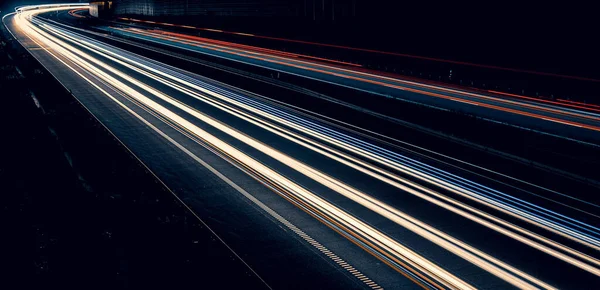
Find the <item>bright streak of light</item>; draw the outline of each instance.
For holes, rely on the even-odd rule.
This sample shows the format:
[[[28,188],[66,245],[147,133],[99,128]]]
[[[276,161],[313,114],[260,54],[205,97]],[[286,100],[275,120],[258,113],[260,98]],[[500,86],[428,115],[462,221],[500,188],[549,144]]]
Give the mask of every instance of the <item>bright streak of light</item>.
[[[44,43],[82,68],[112,85],[152,110],[215,147],[225,152],[236,160],[257,171],[274,183],[294,194],[299,198],[319,209],[338,222],[352,229],[363,237],[368,237],[371,242],[400,258],[417,268],[428,273],[432,276],[453,288],[464,289],[474,289],[470,285],[400,244],[368,225],[343,211],[257,161],[167,109],[103,71],[92,65],[90,61],[135,84],[153,94],[169,100],[169,97],[104,64],[85,53],[65,43],[36,27],[24,18],[18,16],[16,20],[19,27],[25,30],[29,36]],[[52,11],[48,9],[35,12]]]
[[[556,99],[560,102],[574,104],[576,104],[588,108],[586,107],[596,108],[600,108],[600,106],[598,105],[587,103],[573,101],[569,100],[561,99]]]
[[[521,102],[437,86],[397,79],[360,71],[314,63],[286,58],[275,55],[267,55],[263,53],[255,52],[219,44],[208,43],[205,41],[193,43],[198,47],[245,57],[315,72],[392,88],[473,105],[520,115],[596,131],[600,131],[600,127],[563,118],[560,116],[589,120],[595,122],[600,121],[599,115],[552,106]],[[190,44],[189,40],[184,40],[179,36],[165,36],[166,32],[159,32],[143,31],[139,29],[122,29],[116,28],[114,29],[184,44]],[[445,94],[427,91],[429,90],[439,91]],[[540,111],[532,114],[531,110]],[[457,94],[461,97],[453,97]],[[468,98],[475,98],[474,101]],[[557,117],[552,116],[554,113]]]
[[[584,264],[581,264],[577,261],[546,247],[540,245],[524,238],[471,215],[439,202],[413,190],[383,177],[372,175],[370,172],[364,171],[362,169],[333,156],[313,147],[310,148],[310,149],[326,155],[331,158],[335,159],[340,162],[372,176],[395,186],[405,191],[407,191],[427,200],[459,214],[463,216],[502,233],[512,237],[533,247],[573,264],[597,273],[597,272],[592,266],[591,268]],[[418,185],[411,183],[410,185],[443,199],[474,212],[480,215],[491,219],[513,229],[542,241],[543,241],[588,261],[595,264],[599,263],[598,261],[588,256],[582,254],[530,232],[509,224],[499,219],[491,217],[489,215],[463,204],[460,204],[439,194]],[[160,72],[153,68],[145,66],[143,70],[153,71],[171,79],[181,82],[205,93],[217,96],[222,99],[227,99],[223,96],[217,95],[212,91],[194,85],[181,80],[181,76],[175,77],[171,75]],[[367,167],[371,167],[363,162],[353,159],[353,161]],[[334,154],[341,155],[348,159],[352,159],[352,158],[337,152]],[[454,188],[449,188],[449,190],[461,190],[461,188],[456,189],[456,185]],[[396,176],[392,177],[404,181],[405,183],[409,181],[400,179]],[[120,56],[118,54],[112,53],[113,56],[118,57]],[[536,216],[532,218],[530,214],[530,219],[536,220]],[[521,213],[520,215],[527,217],[528,215]],[[142,70],[138,70],[138,72],[145,74]],[[277,159],[280,160],[281,156],[277,155]],[[281,123],[286,123],[279,120],[275,120]],[[291,164],[290,167],[296,166],[296,164]],[[149,78],[154,76],[146,74]],[[305,130],[304,129],[304,133],[311,133]],[[254,111],[254,113],[260,114],[260,112]],[[168,83],[162,82],[168,85],[173,86]],[[182,91],[189,94],[190,93],[184,90]],[[302,138],[296,135],[295,138]],[[528,218],[523,220],[530,221]],[[135,70],[134,66],[129,68],[131,68]],[[302,128],[296,128],[298,129],[302,131]],[[478,253],[479,255],[483,255],[482,253]],[[336,145],[345,146],[339,144]],[[279,130],[283,129],[277,128]],[[324,137],[319,138],[324,139]]]
[[[400,168],[398,164],[387,164],[390,162],[383,160],[385,166],[386,165],[394,167],[396,169],[404,172],[407,173],[407,170],[411,172],[408,172],[408,173],[413,174],[414,177],[420,178],[426,181],[432,177],[427,176],[423,176],[421,173],[419,177],[415,175],[414,176],[415,170],[407,169],[406,167],[401,167]],[[452,185],[447,183],[448,182],[444,183],[443,180],[438,179],[434,179],[434,182],[438,184],[445,184],[445,188],[449,190],[459,190],[461,189],[456,189],[456,186],[452,187]],[[371,155],[365,155],[369,152],[365,153],[363,149],[363,151],[359,152],[358,153],[365,157],[377,162],[382,162],[379,157]],[[335,140],[325,138],[322,136],[317,137],[322,139],[320,140],[326,140],[331,143],[337,145],[344,147],[344,144],[340,145],[340,143]],[[529,221],[530,221],[529,215],[525,214],[522,212],[517,212],[521,216],[523,216],[528,217],[524,220]],[[206,93],[214,95],[213,91],[207,90],[203,90],[204,93]],[[272,119],[278,122],[282,123],[283,122],[279,119]],[[302,131],[303,129],[296,126],[295,128],[300,130]],[[505,210],[505,213],[511,214],[512,213]],[[504,209],[502,208],[494,207],[497,209],[502,210]],[[202,90],[196,86],[195,88],[199,90]],[[220,95],[220,98],[224,99],[224,97]],[[356,153],[357,153],[356,150],[351,150]],[[472,194],[468,192],[465,194],[468,194],[472,195]],[[289,124],[289,121],[287,125],[292,126],[294,126]],[[259,113],[256,111],[254,111],[254,113]],[[456,179],[455,175],[453,179]],[[416,185],[412,184],[410,185],[414,186]],[[148,69],[152,69],[150,68],[145,68]],[[364,161],[362,164],[363,164],[364,167]],[[353,162],[357,162],[356,160]],[[464,190],[462,193],[464,194]],[[562,231],[566,231],[568,230],[564,230]],[[189,83],[186,84],[189,85]],[[415,173],[418,174],[420,173]]]
[[[592,110],[590,111],[600,112],[600,110],[590,108],[584,105],[575,105],[567,103],[560,102],[559,98],[559,102],[547,100],[536,98],[528,97],[520,95],[502,92],[490,90],[487,91],[496,94],[504,95],[512,97],[524,99],[529,100],[536,102],[541,102],[546,103],[563,106],[575,108],[579,109]]]
[[[69,11],[68,14],[74,17],[79,18],[86,18],[86,17],[79,14],[76,12],[87,10],[86,8],[77,8],[79,9],[74,9]]]
[[[260,55],[266,55],[264,53],[288,58],[288,60],[294,61],[293,59],[289,59],[289,57],[297,57],[322,61],[356,67],[361,67],[361,65],[336,60],[313,56],[287,52],[247,45],[239,44],[223,41],[200,37],[165,31],[157,31],[159,30],[150,32],[153,33],[162,35],[171,36],[180,39],[184,39],[192,44],[196,43],[201,44],[215,45],[215,47],[223,48],[227,47],[231,48],[232,47],[241,49],[246,52],[259,52]]]
[[[145,92],[273,158],[328,188],[369,209],[506,281],[522,289],[554,288],[544,282],[381,201],[376,198],[251,137],[195,109],[119,70],[85,52],[87,50],[235,116],[256,126],[385,183],[409,193],[589,272],[600,276],[600,270],[591,264],[600,265],[599,261],[538,234],[519,227],[483,211],[457,201],[426,187],[399,176],[388,169],[400,172],[462,196],[598,250],[597,228],[521,200],[384,149],[310,122],[250,99],[193,79],[158,63],[117,51],[113,48],[37,20],[28,20],[35,14],[54,9],[41,9],[34,11],[25,11],[14,17],[17,23],[32,39],[43,43],[82,69],[116,88],[168,122],[206,142],[297,198],[320,212],[326,218],[349,229],[351,234],[383,250],[381,254],[393,260],[402,261],[447,287],[461,289],[473,289],[469,284],[413,251],[371,226],[265,165],[251,156],[235,148],[121,81],[124,80]],[[365,162],[351,154],[370,161]],[[271,53],[266,50],[259,53]]]
[[[220,31],[226,33],[244,35],[253,37],[287,42],[304,44],[316,46],[337,48],[354,51],[359,51],[378,54],[395,56],[416,59],[425,60],[435,62],[455,64],[473,67],[485,68],[497,70],[509,71],[528,74],[548,76],[561,78],[595,82],[600,82],[600,79],[589,78],[585,77],[558,74],[527,70],[503,67],[458,61],[428,57],[391,52],[369,49],[322,43],[275,37],[266,36],[236,32]],[[124,18],[118,18],[122,20],[140,22],[150,22],[144,20]],[[203,30],[209,30],[211,29],[194,27],[189,26],[188,28]]]
[[[253,34],[243,33],[237,32],[233,32],[233,34],[245,36],[254,36]]]

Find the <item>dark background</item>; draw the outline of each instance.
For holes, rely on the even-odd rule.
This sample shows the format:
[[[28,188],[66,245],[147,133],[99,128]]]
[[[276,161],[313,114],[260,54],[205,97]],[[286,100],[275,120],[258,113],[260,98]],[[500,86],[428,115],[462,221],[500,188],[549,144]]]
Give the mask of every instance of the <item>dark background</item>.
[[[492,1],[470,3],[451,1],[402,1],[336,0],[339,7],[335,21],[331,20],[329,7],[332,0],[325,0],[325,11],[320,0],[286,0],[295,16],[271,17],[265,12],[263,17],[235,17],[212,13],[206,17],[189,17],[196,21],[242,31],[253,30],[269,33],[355,46],[425,56],[518,68],[547,72],[589,77],[600,79],[598,47],[596,37],[600,21],[593,14],[595,10],[593,3],[571,3],[563,2],[559,5],[548,2],[526,1],[522,2]],[[29,1],[9,0],[0,5],[0,10],[6,11],[17,5],[48,2],[53,1]],[[270,0],[251,1],[221,1],[230,7],[247,6],[247,2],[274,2]],[[310,13],[315,2],[315,17]],[[256,9],[265,9],[269,5],[263,5]]]
[[[440,3],[425,1],[412,1],[400,4],[405,0],[386,4],[391,9],[378,9],[378,5],[365,5],[365,22],[372,22],[372,26],[381,27],[381,31],[368,35],[362,33],[363,37],[370,39],[369,44],[378,45],[402,52],[504,66],[524,68],[550,72],[598,77],[600,75],[597,68],[600,58],[597,54],[598,48],[595,37],[598,27],[598,18],[591,14],[594,10],[592,4],[571,4],[553,5],[550,1],[543,3],[524,1],[517,3],[502,1],[488,1],[468,4],[451,1]]]

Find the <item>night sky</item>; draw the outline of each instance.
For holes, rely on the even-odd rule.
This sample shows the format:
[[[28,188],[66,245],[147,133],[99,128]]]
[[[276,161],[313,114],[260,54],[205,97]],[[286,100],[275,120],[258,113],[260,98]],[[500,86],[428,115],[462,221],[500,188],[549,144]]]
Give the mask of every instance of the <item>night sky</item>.
[[[599,48],[594,37],[599,21],[591,14],[595,11],[591,4],[565,5],[555,6],[547,3],[514,3],[499,1],[473,4],[449,2],[442,3],[427,1],[377,1],[357,0],[356,5],[357,17],[350,23],[337,23],[337,26],[346,27],[344,33],[331,36],[332,41],[344,41],[351,38],[367,47],[405,53],[481,63],[524,68],[559,73],[596,77],[600,77],[598,67],[600,60],[596,53]],[[16,5],[35,3],[59,3],[64,1],[8,0],[1,5],[3,13]]]

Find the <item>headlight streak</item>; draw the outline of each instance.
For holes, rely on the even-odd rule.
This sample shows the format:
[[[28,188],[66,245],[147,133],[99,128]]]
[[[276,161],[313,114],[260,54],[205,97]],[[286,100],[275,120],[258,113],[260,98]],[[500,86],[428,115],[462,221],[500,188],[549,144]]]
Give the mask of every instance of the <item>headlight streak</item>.
[[[515,202],[520,203],[523,207],[528,208],[536,212],[544,211],[545,212],[549,212],[556,215],[558,219],[564,222],[564,218],[565,219],[570,221],[566,221],[567,224],[571,224],[572,226],[581,228],[584,227],[590,227],[589,225],[581,223],[578,221],[565,216],[561,216],[561,215],[557,213],[551,212],[547,209],[539,207],[533,204],[524,202],[524,201],[515,199]],[[570,234],[575,235],[579,235],[583,239],[585,239],[592,243],[598,243],[594,239],[590,239],[590,237],[585,234],[580,232],[576,230],[571,230]],[[496,202],[498,200],[493,198],[489,200],[492,202]],[[513,197],[507,196],[510,199],[514,199]],[[532,217],[533,219],[537,219],[537,217]],[[546,221],[541,221],[542,223],[546,223]],[[504,195],[502,192],[498,194]],[[593,231],[596,229],[590,229]],[[497,195],[496,193],[492,195]],[[590,230],[589,228],[585,230]],[[575,224],[571,223],[574,222]]]
[[[420,147],[414,145],[397,139],[392,139],[393,141],[428,153],[485,171],[501,177],[510,179],[529,186],[544,190],[546,192],[561,196],[584,204],[590,206],[600,208],[600,206],[581,199],[546,188],[497,172],[488,169],[471,163],[467,163],[462,160]],[[566,207],[597,218],[600,218],[599,216],[592,213],[539,194],[524,190],[503,182],[498,181],[463,168],[457,167],[444,161],[424,155],[427,158],[459,169],[502,184],[526,193]],[[128,44],[137,47],[154,51],[158,53],[170,55],[162,50],[155,50],[147,46],[141,46],[133,42],[124,39],[86,30],[79,28],[70,26],[48,19],[44,19],[44,21],[50,22],[59,26],[74,30],[80,31],[97,36]],[[192,79],[183,73],[177,73],[183,79],[195,84],[199,84],[217,92],[223,91],[224,96],[229,93],[223,90],[219,87],[208,84],[197,79],[203,77],[195,75]],[[145,61],[155,66],[166,67],[175,71],[182,71],[178,69],[165,64],[159,63],[151,59],[136,54],[136,58],[141,58]],[[264,96],[258,96],[259,98],[273,102],[296,110],[296,114],[300,115],[307,114],[299,112],[307,110],[286,104],[282,104],[278,101]],[[310,112],[310,115],[314,115],[330,121],[325,121],[330,127],[340,127],[334,123],[340,123],[340,120],[334,120],[326,116]],[[341,122],[347,127],[343,129],[352,131],[351,127],[360,131],[365,131],[364,129],[347,123]],[[369,133],[385,139],[391,139],[388,137],[368,130]],[[403,148],[403,150],[407,150],[422,157],[422,153],[418,153],[411,149]],[[353,132],[369,139],[368,135],[354,131]],[[259,107],[264,105],[257,102]],[[265,109],[261,109],[269,112],[269,108]],[[377,140],[381,142],[387,143],[387,141]],[[227,87],[224,83],[219,85]],[[179,55],[174,57],[181,58]],[[236,98],[235,94],[232,98]],[[362,142],[359,138],[358,141]]]
[[[84,69],[96,76],[101,78],[115,86],[121,91],[141,102],[146,106],[160,113],[163,117],[171,120],[186,130],[203,139],[213,146],[228,153],[249,167],[261,172],[265,176],[269,177],[272,182],[289,191],[296,193],[299,198],[311,204],[316,208],[355,231],[386,250],[416,267],[425,271],[431,276],[444,283],[447,287],[461,289],[473,289],[471,286],[434,264],[375,230],[361,221],[340,210],[294,183],[241,152],[190,123],[186,120],[166,109],[102,71],[91,65],[69,51],[65,48],[74,49],[59,40],[33,26],[29,26],[27,22],[17,17],[20,26],[28,30],[30,36],[42,41]],[[58,45],[60,42],[64,47]]]
[[[184,128],[180,128],[177,124],[146,107],[137,101],[121,93],[122,96],[174,129],[215,154],[254,178],[310,215],[322,222],[335,231],[357,245],[375,256],[386,264],[404,274],[411,280],[424,288],[435,289],[442,289],[442,287],[412,269],[399,259],[386,255],[384,249],[382,249],[360,236],[356,236],[353,232],[334,220],[325,216],[320,215],[312,206],[297,198],[293,194],[286,194],[286,190],[273,183],[251,168],[236,160],[235,157],[231,156],[219,149],[206,144],[205,141],[194,135],[193,132],[189,132]],[[159,130],[146,120],[141,117],[129,108],[110,96],[112,99],[149,126],[189,155],[194,159],[198,160],[196,156],[184,147]],[[420,266],[415,265],[419,270],[423,270]]]
[[[595,258],[583,254],[452,199],[349,155],[276,125],[281,124],[307,135],[353,153],[387,167],[410,175],[519,218],[593,248],[598,249],[598,240],[587,234],[562,226],[549,219],[514,208],[512,203],[551,218],[597,234],[597,228],[476,183],[420,162],[310,122],[276,109],[205,83],[200,83],[187,76],[163,69],[155,64],[137,61],[119,54],[108,46],[74,38],[70,32],[33,20],[46,29],[82,47],[195,98],[220,109],[272,133],[303,146],[366,174],[520,241],[592,273],[600,276],[600,270],[507,230],[452,206],[452,204],[569,253],[596,265],[600,264]],[[536,288],[528,282],[547,288],[551,286],[466,244],[331,177],[227,126],[97,60],[93,57],[67,44],[21,19],[19,14],[16,18],[22,28],[27,27],[33,38],[39,39],[89,72],[108,82],[118,84],[117,88],[159,115],[217,148],[232,156],[243,164],[258,171],[272,182],[289,191],[342,224],[372,241],[379,247],[408,259],[411,265],[421,270],[453,287],[464,289],[469,288],[468,284],[404,247],[388,237],[282,176],[251,157],[213,136],[114,78],[109,72],[125,80],[248,145],[277,159],[301,173],[414,232],[516,286],[531,289]],[[196,92],[194,90],[210,95],[214,100]],[[426,195],[414,189],[424,191],[438,199]],[[255,116],[271,120],[272,124]],[[509,202],[503,202],[498,198],[507,198]],[[496,197],[485,197],[481,194],[488,194]],[[26,17],[43,10],[29,13]],[[247,113],[234,107],[245,109]],[[522,280],[513,273],[529,281]],[[102,67],[107,73],[97,68]]]
[[[197,41],[184,40],[180,37],[165,35],[167,32],[162,31],[160,32],[147,31],[137,28],[111,28],[113,29],[142,35],[179,43],[198,46],[204,48],[226,53],[233,54],[300,68],[352,79],[386,86],[400,89],[414,91],[410,87],[404,87],[394,86],[393,83],[397,83],[424,88],[486,100],[508,104],[558,114],[599,121],[599,115],[595,113],[550,105],[531,104],[531,103],[515,101],[478,94],[442,87],[407,81],[345,68],[336,66],[331,66],[289,58],[244,50],[220,45]],[[431,95],[429,92],[416,91],[414,92]],[[550,121],[559,119],[544,117]],[[287,62],[294,62],[300,65],[293,65]],[[580,123],[568,122],[575,126]],[[539,115],[529,113],[530,117]],[[472,104],[487,105],[483,103],[474,103]],[[312,66],[317,67],[323,69],[314,69]],[[335,70],[343,74],[334,73]],[[443,96],[436,93],[434,96]],[[384,81],[382,82],[372,80],[372,79]],[[369,77],[367,79],[360,77]]]
[[[178,86],[171,84],[163,82],[164,83],[181,91],[197,98],[204,101],[204,100],[200,98],[202,96],[197,96],[192,92],[188,90],[182,90],[182,88]],[[179,75],[175,77],[175,76],[169,74],[163,73],[161,73],[162,75],[170,78],[179,82],[181,82],[185,79],[184,76]],[[214,95],[214,93],[205,89],[195,86],[191,85],[196,89],[201,90],[206,93]],[[108,51],[104,50],[106,52],[113,55],[114,56],[119,57],[123,59],[127,59],[118,54]],[[150,68],[146,66],[143,68],[149,71],[153,71],[156,73],[160,73],[154,68]],[[298,127],[293,124],[289,124],[289,121],[287,125],[288,125],[302,131],[304,129]],[[367,165],[363,162],[350,158],[355,162],[357,162],[364,166],[370,166],[368,165]],[[146,72],[138,70],[138,72],[145,74],[147,76],[152,77],[154,76]],[[590,260],[590,262],[598,264],[598,261],[594,260]],[[544,239],[538,236],[533,236],[538,239],[542,240]],[[452,176],[463,180],[467,182],[470,182],[461,178],[451,175]],[[277,121],[281,123],[285,123],[285,121],[277,120]],[[513,198],[511,197],[502,193],[499,193],[506,196],[510,198]],[[96,46],[92,46],[96,49],[100,49],[100,48]],[[419,188],[426,191],[427,189],[421,187]],[[528,232],[524,234],[531,235],[533,235],[532,234]],[[313,145],[322,146],[317,144],[313,142]],[[572,254],[579,255],[578,253],[572,252]],[[130,68],[136,70],[136,68],[130,66]],[[272,126],[270,124],[264,123],[268,126]],[[224,96],[220,96],[221,99],[224,99]],[[355,167],[352,167],[358,170],[362,170]],[[512,227],[512,225],[508,225],[504,223],[506,225],[510,227]],[[187,83],[188,87],[192,84]],[[332,143],[338,141],[334,140],[333,139]],[[424,178],[429,178],[429,177],[425,175]],[[472,207],[468,210],[473,211]],[[254,111],[256,113],[260,114],[260,112]],[[523,220],[530,221],[527,218]],[[479,185],[475,184],[475,186],[477,186],[482,187]],[[493,190],[486,187],[485,189],[486,189]],[[588,225],[581,223],[582,224],[586,226],[588,226]],[[335,159],[339,162],[341,160]],[[456,204],[455,200],[452,202]],[[130,59],[129,62],[133,62]],[[237,104],[237,105],[241,106],[245,105],[241,105]],[[313,150],[315,149],[313,148],[309,148]],[[322,150],[318,152],[322,153]],[[347,155],[346,157],[345,155],[346,159],[348,159]],[[402,181],[406,182],[406,179]],[[435,195],[440,195],[436,193],[435,193]],[[485,215],[483,214],[479,214],[483,216]],[[519,229],[519,231],[523,232],[523,231]],[[578,241],[580,240],[576,239],[574,240]],[[343,143],[341,146],[344,147]],[[348,166],[349,164],[344,163]],[[427,165],[420,163],[421,164],[427,166]],[[306,130],[304,130],[305,132],[306,134]],[[338,154],[336,153],[334,152],[334,154]],[[447,174],[449,173],[443,172]],[[387,174],[389,173],[385,173],[383,174]],[[517,229],[515,228],[513,227],[513,229]],[[231,97],[231,93],[230,96],[228,97]],[[327,155],[330,157],[332,156]],[[546,209],[541,208],[544,210]],[[547,243],[547,240],[543,240],[546,241]],[[562,248],[562,245],[558,245],[561,246]],[[136,64],[139,65],[141,64]],[[371,169],[373,168],[372,166]],[[381,170],[380,173],[382,172]],[[592,242],[594,241],[593,239]],[[553,244],[555,243],[550,243]],[[585,256],[580,256],[583,257]]]
[[[376,207],[365,205],[363,201],[358,199],[347,192],[343,192],[344,189],[349,187],[317,171],[284,155],[261,144],[257,143],[248,142],[232,133],[234,131],[224,127],[217,122],[205,117],[200,113],[193,111],[187,107],[182,108],[180,102],[164,99],[167,97],[140,83],[127,78],[124,74],[120,74],[97,61],[97,64],[142,88],[150,92],[164,100],[197,117],[203,121],[212,125],[231,135],[248,144],[264,152],[266,151],[270,154],[276,154],[278,160],[287,160],[285,163],[294,168],[297,166],[317,175],[308,176],[358,202],[372,209],[377,211]],[[418,234],[432,240],[437,244],[483,268],[514,284],[519,284],[521,288],[526,285],[505,272],[467,252],[462,251],[461,249],[434,236],[419,230],[419,228],[407,223],[407,221],[401,218],[395,218],[378,211],[381,214],[414,231]],[[465,244],[453,239],[454,243],[459,243],[462,247],[466,247],[475,252],[498,264],[527,278],[547,288],[552,287],[509,266],[482,253]],[[106,55],[104,56],[118,63],[127,66],[125,63]],[[424,224],[417,221],[421,227],[426,226],[430,231],[432,228]],[[129,65],[130,68],[142,73],[144,72]],[[407,216],[413,223],[416,221],[403,213],[405,219]],[[442,234],[437,230],[438,235]],[[396,210],[396,214],[401,213]],[[361,193],[363,198],[366,196]],[[449,236],[445,235],[446,239]]]
[[[546,192],[558,195],[584,204],[590,206],[600,208],[600,206],[581,199],[530,183],[526,181],[522,180],[472,164],[463,161],[443,154],[410,144],[400,140],[393,139],[393,141],[416,149],[421,150],[440,157],[452,160],[456,162],[488,172],[501,177],[510,179],[517,182],[543,190]],[[79,28],[70,26],[48,19],[43,20],[60,26],[106,38],[156,52],[162,54],[170,55],[162,50],[156,50],[146,46],[141,46],[133,42],[124,39],[86,30]],[[566,207],[597,218],[600,217],[588,211],[583,210],[542,195],[521,189],[517,188],[513,185],[508,184],[495,180],[494,181],[527,193],[529,194]],[[458,168],[487,179],[494,180],[471,171],[428,156],[427,158],[454,167]],[[178,69],[165,64],[157,63],[153,60],[137,55],[150,63],[176,70]],[[346,126],[345,130],[352,128],[362,131],[366,131],[362,128],[356,127],[354,125],[342,122]],[[183,74],[182,77],[193,83],[198,83],[198,80],[193,79]],[[387,139],[391,138],[368,130],[369,133]],[[304,109],[292,106],[288,104],[280,104],[297,110],[304,111]],[[272,102],[279,103],[281,102],[262,96],[258,97]],[[209,85],[211,84],[203,83],[208,87],[214,87],[215,90],[220,90],[220,88]],[[316,114],[319,118],[330,119],[329,117],[318,114]],[[418,155],[423,155],[407,148],[402,148]],[[331,121],[324,121],[333,127],[339,126],[329,122]],[[298,115],[306,114],[296,111]],[[364,133],[353,132],[363,136]],[[378,140],[378,142],[382,142],[386,143],[387,141]],[[341,122],[338,120],[333,120],[337,123]],[[313,111],[309,114],[316,115]],[[182,58],[175,55],[176,58]],[[262,104],[258,103],[259,107]],[[372,137],[365,137],[368,139]]]
[[[502,111],[530,117],[552,122],[583,128],[596,131],[600,131],[600,127],[585,124],[537,114],[527,112],[484,103],[473,101],[466,99],[441,94],[390,84],[383,82],[359,78],[338,73],[329,72],[324,70],[289,64],[284,61],[277,61],[256,57],[249,57],[278,64],[290,66],[310,71],[327,74],[335,76],[383,86],[396,89],[439,98],[450,100],[458,102]],[[326,82],[350,88],[356,89],[355,87],[335,82],[325,81]],[[303,74],[290,73],[292,74],[316,80],[321,81],[323,80],[319,78],[309,77]],[[167,45],[184,49],[191,50],[180,46],[168,44],[158,41],[153,41],[163,45]],[[217,56],[239,62],[252,65],[257,65],[246,61],[237,60],[225,57]],[[233,53],[231,54],[243,56],[241,53]],[[215,56],[211,54],[203,52],[199,53]],[[372,91],[361,89],[357,89],[368,92],[372,92]],[[256,66],[268,68],[270,67],[258,65]],[[138,37],[144,40],[148,40],[150,39]],[[223,51],[218,49],[213,49],[217,51]],[[464,93],[455,93],[459,95]],[[200,52],[194,50],[191,51]]]
[[[592,267],[587,267],[587,265],[579,263],[575,260],[568,257],[555,252],[549,249],[533,243],[529,241],[517,236],[516,239],[526,243],[538,249],[555,256],[577,266],[589,271],[593,271],[598,270]],[[529,279],[533,279],[533,278],[497,260],[490,256],[480,252],[467,245],[465,247],[471,251],[481,256],[485,257],[489,260],[523,276]],[[127,65],[127,64],[111,57],[105,54],[100,54],[112,60],[117,62],[122,65],[127,66],[131,69],[150,77],[154,77],[149,73],[142,70],[138,69],[131,65]],[[480,223],[507,235],[515,237],[515,235],[497,227],[486,222],[483,222],[479,219],[475,219],[474,220],[472,216],[468,216],[470,219]],[[572,254],[579,256],[581,258],[586,259],[594,263],[597,263],[597,261],[590,257],[577,252],[562,246],[562,245],[554,243],[556,245],[561,248],[566,249]],[[175,88],[187,94],[201,96],[196,94],[177,85],[157,79],[159,81],[165,84]],[[106,50],[91,44],[87,43],[95,49],[103,50],[115,56],[119,56],[119,54],[113,52],[109,52]],[[461,242],[446,235],[445,234],[445,238],[450,240],[456,244],[462,244]],[[409,192],[410,189],[400,186],[402,185],[395,184],[397,187]],[[443,237],[444,234],[439,231],[435,233]],[[464,216],[464,213],[458,212],[454,209],[449,209],[460,214]],[[428,200],[433,202],[439,205],[439,203],[434,200],[428,199]],[[548,242],[548,240],[540,237],[538,238],[544,241]],[[147,67],[144,69],[150,70],[154,70],[154,69]],[[351,166],[351,164],[345,163],[339,160],[337,160],[347,165]],[[362,204],[359,200],[353,199],[354,200]],[[448,206],[441,205],[444,207],[448,209]],[[430,230],[431,232],[431,228],[425,225]],[[419,225],[423,227],[423,224]],[[72,38],[73,40],[76,38]],[[314,150],[316,149],[310,148]]]
[[[297,170],[318,182],[364,205],[364,201],[356,198],[359,193],[364,198],[365,194],[356,192],[355,190],[344,184],[259,142],[240,133],[211,118],[204,115],[144,84],[82,52],[76,50],[69,45],[63,44],[63,46],[103,68],[113,74],[158,97],[176,107],[251,146],[274,157],[285,164]],[[127,87],[124,91],[157,112],[197,135],[208,142],[234,156],[241,156],[236,158],[247,164],[252,168],[263,168],[258,171],[268,171],[274,180],[282,179],[283,187],[296,193],[299,189],[298,185],[289,186],[290,181],[260,163],[182,118],[151,100]],[[393,218],[396,222],[456,254],[519,287],[532,288],[529,284],[465,251],[459,247],[444,240],[399,217]],[[122,83],[92,66],[88,66],[88,70],[92,70],[97,74],[102,75],[108,79],[110,83]],[[449,273],[442,273],[441,278],[461,284],[464,288],[467,284],[454,277],[449,278]],[[396,243],[385,235],[382,239],[389,244],[385,248],[398,251],[399,244],[390,246],[390,242]],[[354,223],[359,223],[362,227],[367,225],[344,213],[340,214],[333,215],[339,217],[351,218]],[[374,230],[370,228],[362,231],[372,238]],[[367,203],[367,207],[382,213],[376,206]],[[325,212],[329,211],[332,206],[328,203]],[[439,272],[442,269],[436,266],[435,272]],[[431,263],[428,268],[434,267]],[[432,269],[426,269],[431,273]],[[325,202],[319,198],[320,202]]]

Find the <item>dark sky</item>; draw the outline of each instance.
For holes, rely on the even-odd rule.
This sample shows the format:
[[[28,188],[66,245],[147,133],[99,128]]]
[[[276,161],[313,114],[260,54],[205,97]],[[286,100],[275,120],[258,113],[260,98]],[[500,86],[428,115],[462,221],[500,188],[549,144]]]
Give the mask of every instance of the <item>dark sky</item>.
[[[592,74],[600,64],[599,47],[596,40],[600,23],[600,18],[594,15],[596,10],[593,3],[587,4],[564,2],[554,6],[550,0],[540,4],[533,1],[522,1],[518,4],[507,1],[479,1],[475,3],[460,3],[460,1],[448,1],[440,3],[432,1],[359,1],[363,6],[357,10],[363,12],[374,23],[384,31],[379,36],[397,37],[395,46],[400,50],[404,49],[401,43],[405,43],[405,49],[419,51],[444,57],[458,56],[462,59],[482,59],[482,54],[499,65],[507,65],[512,66],[524,61],[533,61],[537,67],[544,67],[550,70],[567,66],[578,66]],[[414,45],[415,41],[422,45]]]
[[[597,31],[600,26],[600,19],[592,14],[596,11],[591,3],[587,4],[563,2],[559,5],[553,5],[551,1],[544,2],[524,1],[512,3],[508,1],[481,1],[473,3],[463,3],[455,1],[408,1],[356,0],[357,22],[361,23],[347,32],[364,38],[367,45],[393,51],[469,61],[488,62],[499,65],[514,66],[527,62],[543,70],[558,71],[570,66],[570,70],[579,69],[586,75],[599,74],[600,58],[597,53],[600,49],[596,43]],[[4,13],[16,5],[47,3],[61,3],[70,1],[10,0],[1,0],[0,8]]]

